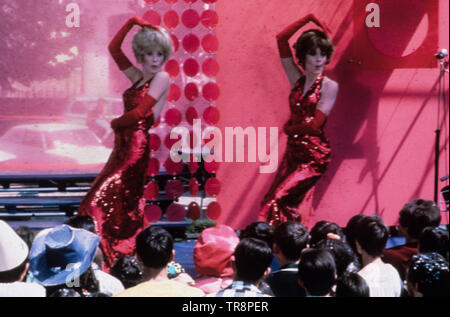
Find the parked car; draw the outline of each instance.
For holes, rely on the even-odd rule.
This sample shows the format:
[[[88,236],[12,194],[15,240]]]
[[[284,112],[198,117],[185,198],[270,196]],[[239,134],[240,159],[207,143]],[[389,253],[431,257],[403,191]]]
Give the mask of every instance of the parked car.
[[[18,125],[11,128],[0,138],[0,169],[4,170],[13,169],[60,169],[69,169],[73,168],[77,169],[85,167],[93,168],[103,166],[112,150],[102,145],[100,140],[90,129],[83,125],[59,123],[42,123],[40,124],[32,124]]]

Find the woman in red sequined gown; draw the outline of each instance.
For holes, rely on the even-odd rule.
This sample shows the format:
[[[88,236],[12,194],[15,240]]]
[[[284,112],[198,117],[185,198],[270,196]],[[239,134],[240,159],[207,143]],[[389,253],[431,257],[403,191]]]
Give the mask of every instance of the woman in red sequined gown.
[[[278,169],[277,174],[269,190],[262,201],[258,219],[276,226],[285,221],[307,222],[298,209],[306,195],[325,171],[330,158],[330,144],[324,134],[323,127],[336,99],[338,88],[337,83],[323,75],[324,66],[329,63],[334,48],[328,35],[326,27],[314,15],[309,15],[290,25],[276,36],[282,64],[290,83],[292,89],[289,98],[291,116],[282,129],[288,135],[286,151]],[[314,29],[306,31],[300,36],[294,46],[298,64],[294,61],[288,41],[296,32],[309,22],[313,22],[323,30]]]
[[[104,167],[93,183],[77,211],[79,215],[88,215],[94,218],[97,232],[101,238],[100,246],[103,252],[105,269],[109,270],[116,259],[125,255],[132,255],[135,251],[135,238],[143,226],[143,210],[145,203],[143,192],[146,180],[150,152],[148,131],[160,114],[166,100],[169,88],[169,75],[161,70],[172,52],[170,36],[162,29],[154,27],[138,17],[133,17],[121,28],[111,42],[108,47],[112,57],[122,72],[133,84],[123,93],[124,109],[124,115],[111,120],[111,126],[115,133],[114,147],[110,156]],[[142,69],[133,66],[121,49],[121,45],[126,35],[136,25],[143,27],[133,38],[132,46],[137,62],[142,65]]]

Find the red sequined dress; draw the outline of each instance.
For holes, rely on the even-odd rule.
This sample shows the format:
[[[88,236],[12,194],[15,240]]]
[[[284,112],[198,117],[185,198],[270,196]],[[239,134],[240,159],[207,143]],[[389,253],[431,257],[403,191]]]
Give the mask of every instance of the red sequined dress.
[[[94,218],[96,229],[101,239],[100,243],[104,256],[105,269],[109,269],[117,258],[127,255],[133,255],[135,251],[135,238],[143,226],[143,211],[145,204],[143,193],[147,175],[147,171],[150,153],[149,142],[149,130],[154,121],[152,113],[144,119],[129,127],[119,129],[115,135],[114,147],[110,156],[104,167],[93,183],[90,189],[82,201],[78,210],[78,215],[88,215]],[[137,107],[147,92],[151,79],[140,87],[136,87],[140,80],[123,93],[124,111],[128,112]]]
[[[286,150],[277,172],[276,176],[269,190],[262,201],[258,219],[269,223],[276,226],[283,222],[290,221],[301,222],[303,219],[298,208],[308,192],[326,170],[330,157],[330,144],[323,132],[323,126],[315,135],[304,134],[288,135]],[[308,122],[314,118],[316,107],[321,97],[321,93],[323,76],[319,76],[306,93],[302,92],[305,82],[305,78],[303,75],[296,83],[289,96],[291,116],[286,125],[297,123]]]

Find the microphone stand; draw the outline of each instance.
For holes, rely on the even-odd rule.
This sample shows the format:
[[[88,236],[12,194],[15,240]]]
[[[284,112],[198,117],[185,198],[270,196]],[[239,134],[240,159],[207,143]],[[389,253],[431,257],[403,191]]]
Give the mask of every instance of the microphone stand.
[[[449,64],[448,60],[441,59],[439,63],[440,65],[440,70],[438,86],[438,100],[437,123],[437,127],[435,131],[435,166],[434,189],[434,202],[438,205],[438,195],[439,189],[438,191],[439,177],[439,159],[440,131],[440,117],[441,97],[445,105],[445,93],[442,88],[442,84],[444,80],[444,76],[445,72],[448,72],[448,68]]]

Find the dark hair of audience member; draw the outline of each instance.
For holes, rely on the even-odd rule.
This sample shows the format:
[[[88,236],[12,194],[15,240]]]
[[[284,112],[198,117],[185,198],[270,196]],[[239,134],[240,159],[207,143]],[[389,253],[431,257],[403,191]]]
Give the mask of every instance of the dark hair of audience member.
[[[336,282],[336,267],[334,259],[332,255],[328,250],[322,249],[306,249],[302,252],[298,268],[298,277],[308,294],[312,296],[324,296],[330,293]]]
[[[329,251],[333,256],[335,261],[337,273],[338,277],[343,275],[347,270],[350,264],[356,260],[356,256],[350,246],[345,242],[341,240],[331,239],[327,239],[317,242],[317,248],[325,249]]]
[[[173,239],[170,233],[160,227],[154,226],[150,226],[141,231],[136,239],[136,252],[145,267],[160,269],[164,268],[171,260],[173,248]]]
[[[143,276],[142,268],[140,264],[135,257],[131,256],[127,256],[120,258],[115,262],[110,271],[110,274],[120,280],[126,289],[137,285],[144,281],[142,280]]]
[[[66,224],[74,228],[82,229],[86,230],[95,234],[97,234],[97,233],[95,229],[95,225],[94,221],[92,217],[86,215],[84,216],[77,215],[70,218],[63,223]]]
[[[48,295],[47,297],[82,297],[82,296],[79,292],[72,288],[61,288],[57,289]]]
[[[366,282],[363,277],[358,274],[354,272],[347,272],[337,279],[336,286],[335,297],[370,297],[370,290]]]
[[[273,247],[274,235],[274,229],[269,223],[262,221],[255,221],[247,226],[245,229],[240,232],[240,238],[241,240],[245,238],[255,238],[266,242],[271,249]]]
[[[26,226],[20,226],[16,228],[15,231],[22,239],[27,245],[30,250],[32,245],[32,244],[36,235],[36,234],[30,227]]]
[[[313,227],[310,232],[310,238],[309,243],[310,247],[314,248],[318,242],[322,240],[327,238],[327,233],[332,233],[337,235],[341,237],[341,239],[344,238],[344,233],[342,228],[335,223],[334,223],[327,221],[318,221]]]
[[[299,260],[302,250],[306,248],[309,236],[308,231],[304,226],[298,223],[294,222],[284,222],[278,226],[275,230],[274,235],[274,242],[286,258],[291,261],[295,261]]]
[[[91,266],[78,278],[78,283],[74,283],[74,287],[69,287],[65,284],[54,286],[45,286],[47,294],[52,294],[60,289],[65,288],[69,288],[73,289],[78,292],[82,296],[87,296],[98,291],[99,293],[100,287],[99,283]]]
[[[416,288],[421,293],[423,297],[449,297],[449,265],[443,256],[437,253],[427,253],[425,254],[421,254],[413,255],[411,259],[410,264],[407,270],[407,274],[406,278],[409,292],[412,288]]]
[[[235,261],[236,274],[238,278],[246,282],[254,283],[258,281],[263,277],[265,272],[270,265],[273,259],[272,249],[264,241],[254,238],[243,238],[237,246],[234,253]]]
[[[24,275],[24,272],[28,263],[28,258],[27,258],[18,266],[10,270],[6,271],[0,272],[0,283],[8,283],[21,282],[20,280],[22,275]]]
[[[382,252],[386,245],[387,241],[389,237],[389,233],[388,229],[381,219],[377,216],[369,216],[360,220],[358,226],[358,230],[356,238],[357,242],[359,243],[363,250],[373,257],[377,257],[381,255]]]
[[[345,229],[344,227],[345,240],[353,250],[356,254],[357,250],[356,249],[355,238],[357,234],[357,229],[359,221],[368,216],[359,214],[350,218],[350,219],[347,223]]]
[[[449,233],[446,229],[439,227],[427,227],[423,229],[423,230],[419,238],[419,253],[427,253],[436,252],[440,254],[448,261],[449,259]]]
[[[408,235],[412,238],[418,239],[422,231],[425,227],[430,226],[436,227],[440,225],[441,219],[440,210],[433,201],[426,200],[422,199],[415,199],[405,204],[401,210],[399,214],[399,223],[402,227],[406,228]]]

